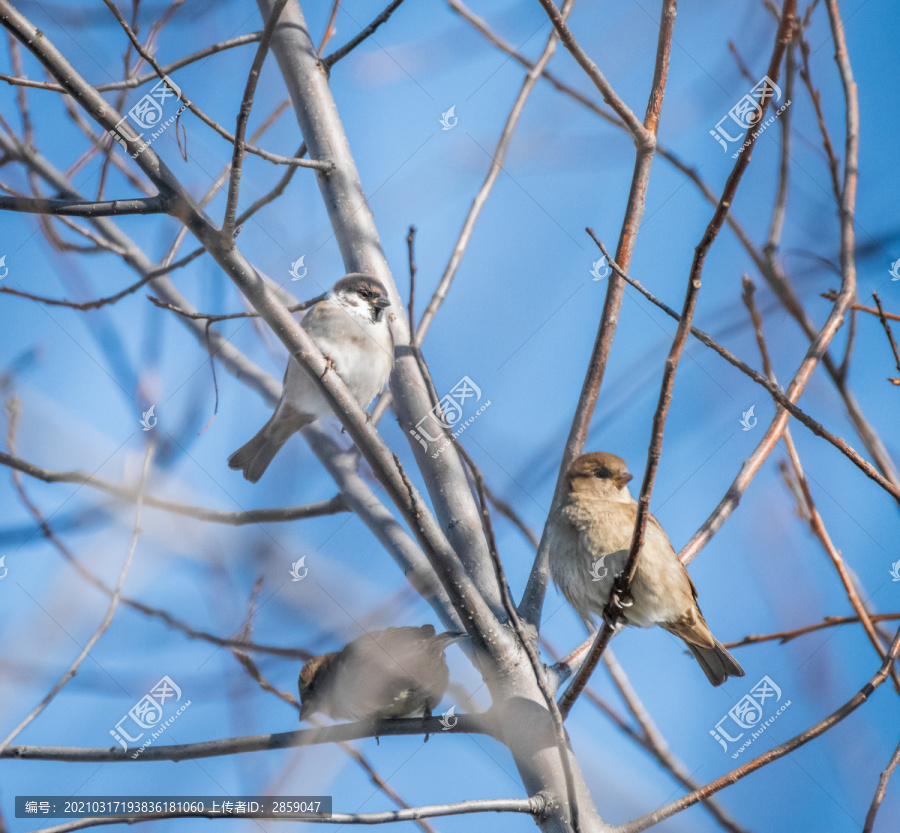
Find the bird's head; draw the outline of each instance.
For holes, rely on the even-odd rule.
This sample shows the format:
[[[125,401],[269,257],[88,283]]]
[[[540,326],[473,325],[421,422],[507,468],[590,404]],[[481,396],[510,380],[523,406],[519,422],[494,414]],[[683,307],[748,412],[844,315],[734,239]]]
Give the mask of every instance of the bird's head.
[[[298,719],[303,720],[315,713],[325,709],[330,672],[337,653],[331,653],[314,656],[305,663],[299,675],[298,688],[301,705]]]
[[[340,279],[331,290],[331,294],[336,302],[350,312],[375,322],[380,321],[383,315],[384,309],[390,305],[390,300],[383,284],[377,279],[371,276],[359,273],[351,273]]]
[[[592,452],[580,456],[573,461],[566,474],[566,484],[569,494],[591,495],[608,500],[630,501],[632,499],[627,489],[627,485],[632,478],[623,459],[613,454],[604,452]]]

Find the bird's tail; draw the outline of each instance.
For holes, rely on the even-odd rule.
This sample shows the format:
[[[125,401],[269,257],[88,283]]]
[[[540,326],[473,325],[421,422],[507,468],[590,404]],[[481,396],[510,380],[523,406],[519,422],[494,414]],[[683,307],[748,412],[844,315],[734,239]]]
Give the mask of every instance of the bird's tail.
[[[744,677],[744,670],[713,635],[699,610],[695,608],[691,614],[677,621],[662,625],[669,631],[683,640],[699,664],[713,687],[723,684],[729,676]]]
[[[272,417],[255,436],[231,455],[228,459],[229,468],[242,471],[244,478],[253,483],[258,482],[275,456],[292,434],[314,421],[313,416],[292,411],[288,412],[284,405],[279,405]]]
[[[685,642],[713,686],[718,686],[725,682],[729,676],[742,677],[745,673],[743,669],[724,647],[723,645],[713,638],[713,646],[709,647],[688,641]]]

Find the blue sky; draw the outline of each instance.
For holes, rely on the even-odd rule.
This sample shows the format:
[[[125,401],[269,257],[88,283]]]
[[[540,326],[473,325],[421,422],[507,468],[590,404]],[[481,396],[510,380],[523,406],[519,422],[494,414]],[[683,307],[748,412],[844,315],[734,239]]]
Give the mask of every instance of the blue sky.
[[[600,256],[583,227],[615,247],[635,155],[629,137],[541,82],[525,108],[501,173],[424,348],[437,389],[444,393],[467,374],[492,403],[462,437],[492,487],[540,531],[602,307],[605,281],[592,281],[591,264]],[[146,438],[138,419],[154,403],[160,449],[149,493],[221,509],[287,506],[331,497],[335,487],[299,437],[292,439],[257,486],[228,470],[225,458],[268,418],[269,407],[218,367],[218,411],[206,352],[171,314],[150,305],[143,289],[112,306],[87,314],[3,296],[0,363],[6,389],[22,399],[17,453],[38,465],[136,483]],[[332,71],[331,84],[398,288],[408,290],[405,233],[416,224],[419,311],[439,280],[525,72],[440,2],[407,0],[384,27]],[[222,527],[148,510],[124,593],[218,635],[240,628],[255,579],[264,578],[253,638],[262,643],[330,651],[367,629],[437,621],[361,522],[349,514],[261,527]],[[858,625],[735,651],[748,676],[713,690],[676,642],[662,631],[627,631],[614,641],[614,652],[673,750],[702,784],[737,765],[708,733],[763,675],[774,679],[791,705],[741,759],[791,738],[851,698],[877,669],[877,656]],[[296,712],[256,687],[230,654],[121,607],[78,675],[19,740],[36,745],[110,746],[109,730],[160,677],[169,674],[192,703],[167,734],[178,743],[296,728]],[[852,613],[833,566],[801,520],[778,471],[780,447],[761,470],[737,510],[690,568],[705,616],[722,642]],[[9,573],[0,584],[0,732],[4,737],[52,686],[102,620],[106,597],[83,582],[42,537],[5,477],[0,480],[0,549]],[[337,811],[376,810],[393,806],[339,749],[318,747],[172,764],[3,763],[0,808],[11,830],[32,829],[12,816],[15,794],[333,794]],[[718,502],[775,412],[763,390],[694,341],[679,368],[652,508],[677,548],[683,546]],[[822,738],[719,793],[719,800],[746,829],[857,831],[896,742],[898,704],[888,682],[861,709]],[[754,77],[765,74],[776,24],[760,3],[744,2],[680,7],[659,138],[719,192],[734,162],[707,133],[749,89],[727,48],[732,38]],[[892,68],[898,9],[886,0],[841,4],[862,113],[857,224],[859,299],[878,291],[887,309],[900,311],[900,286],[887,272],[900,253],[895,206],[898,75]],[[900,587],[890,579],[900,529],[896,504],[832,448],[794,424],[793,435],[829,532],[874,611],[896,611]],[[639,483],[673,322],[629,289],[587,447],[624,456]],[[811,104],[799,84],[794,96],[791,189],[780,257],[811,318],[820,326],[831,307],[819,294],[837,286],[838,221]],[[411,805],[524,794],[509,754],[490,738],[442,736],[357,744]],[[287,287],[302,299],[319,294],[343,273],[340,257],[311,172],[300,170],[282,198],[244,226],[237,243],[253,264],[279,281],[302,254],[309,275]],[[726,228],[707,258],[695,322],[756,368],[760,362],[740,293],[742,272],[754,279],[778,379],[785,385],[809,346]],[[713,210],[684,175],[657,157],[630,272],[662,299],[680,308],[691,258]],[[616,824],[680,796],[682,789],[586,702],[580,702],[567,725],[601,815]],[[4,213],[0,248],[10,272],[2,283],[41,295],[86,300],[116,292],[138,278],[113,254],[82,257],[53,251],[30,216]],[[570,26],[625,101],[642,116],[652,74],[659,3],[576,3]],[[106,582],[114,582],[130,539],[134,510],[90,489],[24,479],[25,487],[65,544]],[[17,5],[93,84],[119,79],[126,39],[101,5],[23,2]],[[864,412],[897,460],[895,371],[882,329],[868,316],[860,318],[850,384]],[[230,130],[255,48],[243,46],[174,73],[185,94]],[[261,25],[254,2],[231,2],[181,10],[159,41],[161,63]],[[182,162],[171,129],[153,147],[196,196],[202,194],[231,156],[230,146],[193,117],[184,116],[189,161]],[[782,133],[773,126],[762,136],[732,210],[757,243],[765,241]],[[54,93],[32,90],[28,97],[40,152],[65,171],[88,146]],[[819,7],[809,28],[813,75],[835,145],[843,160],[843,101],[824,9]],[[537,2],[473,4],[497,32],[534,59],[551,29]],[[204,312],[242,310],[238,293],[210,257],[172,275],[179,290]],[[817,370],[800,406],[862,450],[831,382]],[[241,321],[216,325],[246,354],[279,379],[285,354],[273,336]],[[499,547],[515,597],[520,596],[534,555],[516,529],[496,519]],[[178,232],[172,218],[127,217],[118,224],[157,261]],[[581,641],[581,626],[556,589],[549,589],[542,632],[561,650]],[[253,130],[286,94],[273,59],[264,70],[250,125]],[[269,190],[283,171],[249,157],[241,187],[242,207]],[[437,820],[436,830],[530,830],[525,816]],[[341,6],[333,47],[352,37],[378,10],[370,3],[348,0]],[[259,144],[291,155],[301,139],[289,110]],[[294,692],[299,663],[260,655],[259,668],[280,688]],[[654,828],[671,833],[720,829],[697,806]],[[600,95],[562,47],[550,69],[597,101]],[[482,682],[458,648],[449,649],[452,679],[473,692]],[[900,816],[898,787],[891,783],[875,830],[890,830]],[[410,470],[413,456],[393,417],[380,430]],[[95,157],[72,178],[87,195],[96,192],[101,166]],[[319,37],[330,3],[305,3],[310,28]],[[13,88],[1,87],[0,109],[18,131]],[[312,581],[290,582],[289,564],[305,554]],[[6,165],[0,181],[27,191],[22,168]],[[137,195],[114,170],[107,198]],[[591,684],[619,708],[612,684],[601,669]],[[745,432],[738,421],[752,404],[760,424]],[[439,119],[452,106],[459,122],[443,131]],[[24,55],[26,75],[43,78],[35,59]],[[225,203],[220,194],[207,209],[218,221]]]

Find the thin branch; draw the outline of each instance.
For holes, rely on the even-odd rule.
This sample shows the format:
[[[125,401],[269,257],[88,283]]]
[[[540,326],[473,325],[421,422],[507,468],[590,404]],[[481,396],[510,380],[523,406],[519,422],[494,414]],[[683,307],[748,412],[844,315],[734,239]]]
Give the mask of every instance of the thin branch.
[[[807,520],[812,531],[823,547],[835,567],[850,602],[880,658],[884,658],[885,650],[871,620],[870,615],[858,593],[841,555],[831,540],[814,500],[789,428],[785,426],[782,438],[787,449],[796,481],[800,491]],[[777,382],[764,334],[762,317],[755,303],[753,283],[744,275],[742,299],[749,313],[765,371],[772,384]],[[900,677],[893,667],[891,672],[895,687],[900,694]]]
[[[333,0],[331,11],[324,30],[322,38],[317,48],[317,54],[321,55],[325,47],[334,35],[336,31],[335,23],[340,6],[342,0]]]
[[[557,31],[564,45],[595,85],[608,105],[616,112],[632,135],[638,148],[651,148],[655,145],[656,133],[655,126],[643,125],[614,90],[597,66],[580,46],[557,8],[551,0],[539,0]],[[664,10],[667,4],[663,2]],[[674,14],[674,2],[672,10]]]
[[[755,131],[751,135],[746,148],[739,156],[727,180],[718,204],[700,242],[696,248],[687,284],[683,307],[674,339],[665,364],[657,407],[653,419],[647,462],[638,501],[634,532],[625,569],[615,578],[603,616],[603,624],[587,659],[561,700],[561,711],[567,715],[591,674],[610,639],[625,619],[622,601],[628,598],[636,573],[649,515],[649,504],[661,454],[665,424],[671,403],[675,375],[689,332],[701,284],[702,271],[707,254],[723,225],[743,176],[750,162],[759,133]],[[781,20],[767,74],[773,83],[777,83],[781,61],[790,38],[796,9],[796,0],[785,0]],[[761,97],[758,124],[764,118],[772,95],[770,91]]]
[[[809,60],[811,52],[810,44],[801,33],[800,44],[802,59],[802,66],[800,70],[800,77],[806,87],[815,111],[817,121],[828,166],[835,202],[840,205],[841,193],[839,166],[839,161],[834,150],[821,105],[821,94],[814,86],[812,81]]]
[[[369,37],[384,23],[388,20],[393,13],[401,4],[404,0],[393,0],[365,29],[341,47],[322,59],[322,63],[327,70],[344,57]]]
[[[10,747],[11,741],[39,716],[56,696],[77,673],[79,668],[97,642],[109,628],[119,603],[122,588],[133,558],[141,528],[140,529],[144,488],[149,474],[154,448],[153,443],[148,443],[145,452],[136,502],[135,521],[129,546],[119,574],[117,582],[102,622],[84,646],[79,654],[49,692],[0,744],[0,758]],[[7,404],[9,419],[7,446],[14,451],[15,447],[15,432],[19,414],[19,403],[17,399],[11,399]],[[20,490],[21,486],[14,473],[14,485]]]
[[[665,0],[662,4],[654,72],[643,125],[640,129],[641,138],[626,126],[635,138],[636,153],[630,191],[617,245],[616,258],[624,270],[628,270],[637,240],[637,235],[645,210],[646,195],[655,152],[657,131],[667,82],[676,14],[676,0]],[[625,285],[614,273],[609,280],[595,340],[562,456],[548,518],[552,517],[558,509],[563,493],[566,473],[573,460],[582,452],[599,395],[617,326]],[[519,608],[520,613],[525,621],[535,625],[539,624],[549,576],[549,556],[546,523],[541,541]],[[554,8],[548,0],[541,0],[542,4]]]
[[[521,813],[539,816],[545,811],[545,800],[540,795],[522,799],[481,799],[437,805],[431,805],[406,809],[368,813],[333,813],[329,816],[312,816],[301,819],[305,823],[344,824],[376,824],[412,821],[424,818],[463,815],[486,812],[504,812]],[[202,812],[164,812],[145,816],[131,815],[126,818],[109,819],[104,817],[86,818],[43,829],[43,833],[61,833],[96,826],[125,823],[129,824],[173,818],[206,818],[210,819],[235,818],[218,812],[206,811]]]
[[[272,13],[267,21],[249,72],[236,124],[231,172],[222,228],[222,236],[226,245],[233,246],[234,233],[240,182],[244,157],[246,128],[252,108],[258,81],[267,55],[269,51],[270,42],[279,18],[288,0],[276,0]]]
[[[102,0],[111,11],[137,52],[155,71],[158,77],[164,80],[165,73],[152,55],[145,49],[112,0]],[[284,164],[310,168],[322,171],[330,171],[331,163],[319,160],[310,160],[285,157],[262,150],[246,143],[245,150],[277,164]],[[185,107],[217,133],[231,143],[235,143],[235,136],[227,131],[212,119],[195,104],[186,99],[181,99]],[[72,93],[70,88],[67,92]]]
[[[320,744],[364,738],[429,734],[438,737],[442,736],[442,725],[440,717],[374,720],[337,724],[313,729],[229,738],[178,745],[155,745],[144,748],[139,757],[133,758],[134,748],[124,750],[120,747],[90,748],[38,746],[10,746],[0,754],[0,758],[15,758],[25,760],[114,763],[134,763],[165,760],[178,761],[222,756],[242,753]],[[495,732],[489,714],[460,714],[452,734],[471,733],[494,736]]]
[[[620,696],[644,734],[638,741],[677,781],[690,790],[698,788],[699,784],[691,778],[685,766],[672,752],[637,693],[628,677],[611,650],[607,649],[603,656],[603,662]],[[710,798],[703,802],[703,806],[724,830],[734,833],[748,833],[724,809],[716,800]],[[584,696],[589,696],[587,688]]]
[[[168,75],[178,69],[222,51],[250,43],[259,41],[262,34],[262,30],[238,36],[216,43],[159,68],[163,74]],[[159,78],[158,74],[154,71],[141,76],[135,76],[123,81],[113,82],[97,85],[93,88],[99,92],[136,88]],[[11,76],[0,73],[0,81],[5,81],[12,85],[17,85],[63,93],[67,93],[67,89],[58,83],[33,81],[22,77]]]
[[[40,467],[12,455],[0,452],[0,465],[4,465],[47,483],[72,483],[81,486],[86,485],[104,492],[129,503],[137,503],[139,498],[144,505],[203,521],[235,526],[273,522],[284,522],[340,513],[349,510],[340,494],[325,501],[292,507],[233,511],[210,509],[144,495],[139,488],[130,488],[80,470],[66,471],[55,471]]]
[[[879,309],[873,307],[869,307],[855,301],[848,307],[852,310],[863,312],[880,317]],[[830,290],[824,293],[821,293],[821,297],[830,301],[836,300],[838,293],[834,290]],[[886,319],[894,321],[900,321],[900,314],[884,311],[883,314]]]
[[[858,97],[847,55],[842,23],[834,0],[826,0],[835,48],[835,58],[838,64],[844,90],[846,131],[844,177],[839,214],[841,233],[841,268],[842,284],[831,312],[820,330],[813,335],[804,327],[811,340],[810,346],[787,391],[787,398],[795,402],[803,392],[818,362],[822,360],[842,394],[857,428],[884,475],[894,484],[898,482],[889,456],[883,446],[865,422],[836,367],[827,359],[826,352],[842,323],[848,308],[855,298],[856,288],[854,213],[858,180]],[[788,413],[779,408],[773,421],[713,512],[678,555],[685,564],[693,559],[731,514],[755,475],[777,443],[787,423]],[[772,284],[784,293],[788,292],[786,282],[777,280]],[[795,316],[799,321],[808,323],[802,308]],[[771,268],[763,268],[763,272],[772,278],[775,274]]]
[[[884,797],[889,779],[900,762],[900,744],[899,742],[885,770],[881,773],[878,784],[867,815],[862,833],[872,833],[876,816]]]
[[[704,331],[692,326],[691,333],[700,342],[713,350],[730,364],[739,370],[765,389],[780,407],[784,408],[815,435],[826,440],[843,454],[871,479],[896,498],[900,499],[900,489],[884,476],[841,438],[831,433],[788,398],[780,387],[739,359]],[[656,306],[676,321],[680,320],[679,314],[653,295],[637,280],[624,272],[607,251],[604,245],[596,236],[593,230],[588,227],[587,232],[598,246],[614,272]],[[745,289],[749,279],[744,275]]]
[[[873,298],[875,301],[879,318],[888,340],[895,362],[896,367],[900,372],[900,353],[898,353],[898,347],[889,324],[881,302],[876,292],[873,292]],[[895,381],[891,380],[894,384],[900,384],[900,380]]]
[[[87,217],[159,214],[168,212],[169,206],[165,198],[161,196],[94,202],[82,202],[65,199],[45,199],[22,197],[10,197],[0,196],[0,210],[36,214]]]
[[[704,786],[648,814],[611,829],[609,833],[639,833],[718,792],[766,765],[781,758],[821,735],[851,714],[871,697],[873,693],[886,679],[890,668],[900,651],[900,629],[898,629],[885,659],[876,673],[856,695],[836,710],[797,736],[751,760]]]
[[[820,622],[799,628],[761,635],[748,635],[738,642],[724,643],[724,647],[730,650],[738,647],[770,641],[778,640],[782,645],[798,637],[824,629],[841,625],[859,623],[861,619],[857,616],[831,616],[825,618]],[[900,619],[900,613],[887,613],[885,614],[872,614],[870,618],[872,622],[893,621]]]
[[[154,297],[148,295],[147,299],[160,309],[168,310],[191,320],[205,320],[212,323],[230,320],[250,318],[259,318],[260,314],[256,312],[245,312],[225,314],[216,314],[197,312],[189,312],[171,304],[165,303]],[[292,305],[286,309],[292,313],[308,309],[326,298],[328,293],[324,293],[309,300]]]
[[[860,597],[842,556],[831,540],[823,521],[814,502],[808,481],[804,473],[798,453],[788,429],[784,430],[783,438],[804,502],[810,528],[825,550],[834,565],[849,601],[856,613],[871,643],[881,659],[885,657],[885,648],[881,641],[865,604]],[[891,674],[895,689],[900,693],[900,675],[895,667],[891,667]]]

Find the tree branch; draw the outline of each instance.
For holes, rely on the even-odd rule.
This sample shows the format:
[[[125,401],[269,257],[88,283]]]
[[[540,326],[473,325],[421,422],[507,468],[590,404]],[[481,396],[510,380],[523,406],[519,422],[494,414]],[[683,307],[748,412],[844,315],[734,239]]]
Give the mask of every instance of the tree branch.
[[[156,745],[145,747],[138,757],[131,757],[137,749],[60,747],[42,746],[10,746],[0,753],[0,758],[12,758],[29,760],[110,763],[161,761],[181,761],[259,751],[313,745],[364,738],[429,734],[438,737],[442,736],[442,724],[439,717],[359,721],[296,731],[229,738],[178,745]],[[453,734],[470,733],[495,736],[495,729],[487,713],[476,715],[459,715]]]
[[[523,799],[482,799],[388,811],[368,813],[334,813],[327,817],[304,817],[302,823],[347,824],[377,824],[416,820],[424,818],[463,815],[485,812],[505,812],[522,813],[539,816],[545,811],[545,801],[540,795]],[[144,816],[136,815],[126,818],[109,819],[104,817],[82,819],[43,829],[45,833],[63,833],[88,827],[112,824],[128,824],[172,818],[199,818],[218,819],[235,817],[208,812],[167,812]]]
[[[656,136],[667,82],[676,13],[676,0],[664,0],[661,5],[661,15],[653,78],[643,125],[636,131],[624,114],[617,110],[635,139],[636,151],[634,171],[617,247],[616,258],[624,270],[628,270],[636,243],[637,235],[645,209],[645,201],[656,144]],[[557,511],[563,492],[565,475],[572,461],[582,452],[601,387],[617,326],[619,313],[624,292],[624,283],[613,273],[609,281],[596,337],[572,423],[563,452],[549,516]],[[539,626],[549,575],[549,556],[546,525],[526,587],[519,605],[519,612],[525,622]],[[551,0],[541,0],[558,31],[560,23]],[[598,70],[594,79],[603,92],[605,82]],[[577,46],[570,34],[570,51]],[[627,112],[633,122],[635,116]],[[611,99],[604,96],[611,105]]]
[[[66,199],[47,199],[12,196],[0,196],[0,210],[34,214],[87,217],[140,215],[168,213],[169,205],[164,197],[158,196],[95,202],[83,202]]]

